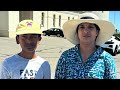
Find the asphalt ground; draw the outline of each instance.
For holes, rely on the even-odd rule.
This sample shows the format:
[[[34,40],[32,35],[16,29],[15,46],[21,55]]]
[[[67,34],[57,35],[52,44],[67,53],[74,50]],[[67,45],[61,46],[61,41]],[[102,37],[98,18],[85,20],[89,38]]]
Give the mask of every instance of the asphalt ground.
[[[54,75],[57,62],[59,58],[63,51],[64,51],[74,46],[74,45],[64,38],[60,37],[52,36],[42,36],[42,39],[38,47],[37,48],[36,53],[41,57],[45,59],[50,63],[51,69],[51,78],[54,79]],[[0,61],[2,61],[6,58],[10,56],[20,52],[21,50],[21,48],[19,44],[16,44],[15,38],[1,37],[0,38]],[[117,78],[120,79],[120,54],[119,54],[115,56],[114,56],[117,68]]]

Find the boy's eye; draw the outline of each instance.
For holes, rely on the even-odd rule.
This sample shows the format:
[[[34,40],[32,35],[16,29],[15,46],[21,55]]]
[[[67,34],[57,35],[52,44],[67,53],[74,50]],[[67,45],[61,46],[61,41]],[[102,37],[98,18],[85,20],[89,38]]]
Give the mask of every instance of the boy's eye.
[[[37,37],[39,35],[33,34],[30,36]]]
[[[20,35],[24,38],[38,38],[38,35],[34,34],[29,35],[25,34],[24,35]]]
[[[28,36],[26,35],[20,35],[25,38]]]

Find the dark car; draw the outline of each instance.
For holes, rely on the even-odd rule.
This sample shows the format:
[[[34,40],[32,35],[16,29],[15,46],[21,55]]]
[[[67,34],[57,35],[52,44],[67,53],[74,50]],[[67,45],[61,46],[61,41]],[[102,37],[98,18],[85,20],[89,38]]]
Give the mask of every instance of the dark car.
[[[50,28],[50,29],[42,31],[42,32],[44,36],[48,35],[48,36],[52,35],[56,35],[58,37],[62,36],[63,38],[64,36],[62,29],[56,28]]]

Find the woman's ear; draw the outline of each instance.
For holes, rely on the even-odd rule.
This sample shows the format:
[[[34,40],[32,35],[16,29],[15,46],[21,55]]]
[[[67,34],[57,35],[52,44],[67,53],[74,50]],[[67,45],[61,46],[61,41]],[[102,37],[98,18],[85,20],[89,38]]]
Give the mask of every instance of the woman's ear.
[[[17,35],[16,38],[16,43],[19,44],[19,39],[18,41],[19,35]]]

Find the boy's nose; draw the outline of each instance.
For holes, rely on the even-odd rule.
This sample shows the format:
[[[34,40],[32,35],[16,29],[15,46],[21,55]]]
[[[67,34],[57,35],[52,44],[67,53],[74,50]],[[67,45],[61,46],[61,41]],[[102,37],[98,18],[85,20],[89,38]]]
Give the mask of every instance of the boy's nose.
[[[26,40],[27,43],[31,43],[32,41],[33,40],[29,37],[27,37]]]
[[[84,28],[84,32],[89,32],[90,31],[89,28]]]

